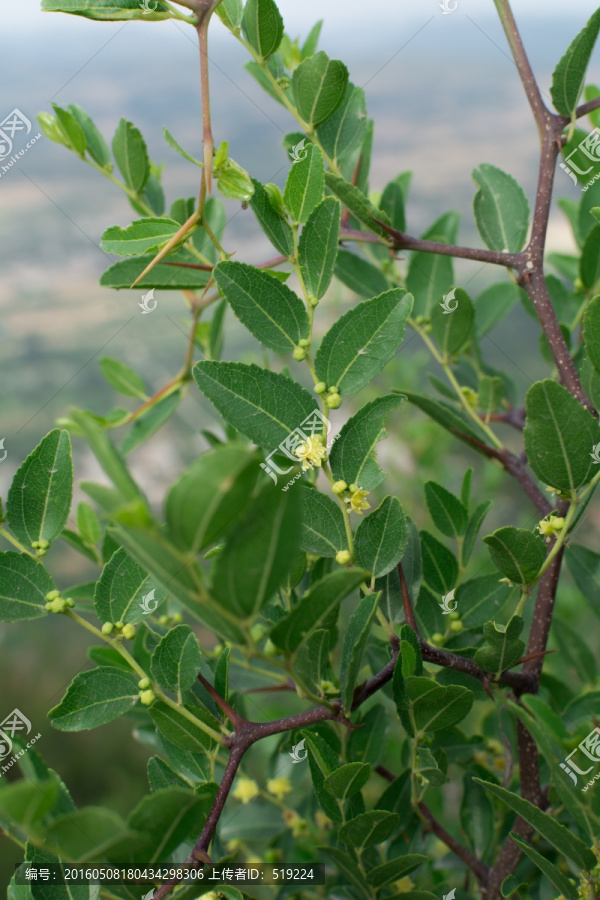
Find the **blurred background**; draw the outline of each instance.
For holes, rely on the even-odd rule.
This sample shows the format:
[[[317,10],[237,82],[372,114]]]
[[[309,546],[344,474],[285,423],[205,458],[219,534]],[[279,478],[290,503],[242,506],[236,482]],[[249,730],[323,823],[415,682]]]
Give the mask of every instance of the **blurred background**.
[[[136,218],[124,195],[67,150],[42,138],[0,178],[0,291],[1,393],[0,435],[8,455],[0,465],[0,496],[4,497],[17,466],[70,406],[86,406],[99,415],[129,402],[116,396],[100,376],[99,356],[120,358],[140,372],[152,394],[178,372],[186,349],[188,316],[180,294],[159,292],[155,314],[139,315],[139,292],[101,290],[97,280],[112,260],[98,247],[104,229]],[[442,213],[452,208],[462,214],[458,243],[481,244],[472,220],[473,168],[486,161],[513,174],[533,202],[537,170],[537,134],[491,0],[459,0],[455,13],[443,16],[437,0],[278,0],[288,34],[305,36],[318,18],[325,19],[319,48],[347,63],[353,83],[365,87],[369,115],[376,119],[371,189],[379,190],[402,170],[414,171],[408,206],[408,232],[419,235]],[[0,61],[0,121],[16,107],[32,121],[51,104],[79,103],[93,118],[109,142],[122,115],[143,131],[153,161],[166,164],[163,180],[167,202],[197,194],[197,170],[168,148],[161,133],[164,125],[191,154],[202,156],[198,54],[193,30],[181,23],[95,23],[82,18],[40,12],[36,0],[3,0],[3,51]],[[125,814],[146,790],[144,747],[130,740],[131,725],[123,719],[97,732],[66,735],[52,731],[44,715],[60,699],[74,674],[87,666],[88,640],[58,616],[27,625],[0,625],[0,720],[17,706],[43,735],[36,748],[63,776],[78,804],[105,803]],[[231,155],[257,179],[283,184],[290,165],[281,140],[296,125],[242,68],[247,56],[215,17],[210,40],[213,129],[216,141],[229,140]],[[515,524],[531,525],[536,518],[501,472],[486,466],[410,409],[394,417],[397,426],[378,454],[403,504],[421,526],[428,524],[421,484],[442,466],[445,487],[458,489],[466,465],[475,465],[475,499],[501,482],[504,489],[488,520],[489,529],[521,517]],[[207,446],[199,431],[214,424],[215,417],[194,387],[169,425],[129,458],[133,472],[159,512],[168,483]],[[596,6],[593,0],[514,0],[514,11],[542,91],[547,97],[553,67]],[[506,368],[522,392],[548,369],[537,353],[539,327],[519,307],[484,340],[483,350],[491,364]],[[240,260],[256,262],[274,255],[250,211],[226,200],[229,222],[224,245]],[[426,370],[435,371],[420,341],[409,334],[400,354],[374,388],[426,387]],[[60,589],[98,576],[70,547],[55,545],[46,561]],[[261,361],[257,343],[229,316],[224,358]],[[456,266],[457,281],[473,297],[504,274],[470,262]],[[574,247],[567,222],[556,205],[550,222],[549,249],[568,252]],[[74,441],[76,478],[103,480],[95,462],[77,437]],[[354,298],[339,284],[331,289],[323,316],[333,320]],[[7,883],[20,850],[0,837],[0,884]],[[580,199],[579,190],[559,171],[555,195]],[[288,708],[270,700],[255,715],[283,715]],[[585,616],[582,599],[568,588],[564,596]],[[590,67],[589,81],[600,82],[599,56]]]

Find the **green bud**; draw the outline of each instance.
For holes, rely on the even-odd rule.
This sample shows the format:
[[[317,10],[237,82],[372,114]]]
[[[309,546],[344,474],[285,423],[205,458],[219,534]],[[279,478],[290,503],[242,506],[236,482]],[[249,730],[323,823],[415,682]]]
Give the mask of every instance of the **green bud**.
[[[303,361],[306,357],[306,352],[304,348],[300,346],[296,346],[293,351],[293,358],[297,361]]]
[[[310,341],[307,339],[300,339],[299,342],[299,346],[302,347],[306,348],[310,346]]]
[[[138,687],[142,690],[146,690],[150,687],[151,683],[150,679],[146,677],[146,678],[141,679],[138,683]]]
[[[159,624],[165,626],[169,624],[169,617],[166,615],[162,615],[159,619]]]
[[[332,487],[333,494],[341,494],[346,490],[348,486],[346,482],[341,480],[334,483]]]
[[[352,483],[349,487],[349,491],[352,493],[355,493],[360,490],[360,488],[356,483]]]
[[[38,542],[37,542],[40,549],[42,549],[46,550],[50,547],[50,543],[47,539],[43,539]]]
[[[250,635],[253,641],[257,643],[261,641],[265,637],[269,630],[261,623],[255,623],[250,630]]]
[[[455,621],[459,619],[460,618],[460,614],[459,613],[455,611],[456,612],[451,612],[449,615],[450,621]]]
[[[318,306],[319,302],[318,298],[317,298],[313,295],[309,295],[308,300],[309,305],[314,308]]]
[[[272,183],[266,183],[264,186],[265,190],[268,195],[272,205],[279,214],[281,216],[285,218],[285,210],[282,192],[278,186]]]
[[[264,649],[264,653],[268,656],[274,657],[280,655],[280,651],[272,641],[268,639],[265,645]]]
[[[156,698],[156,696],[153,690],[145,690],[140,692],[139,696],[140,700],[143,705],[149,706],[153,703]]]
[[[131,640],[135,638],[135,628],[133,624],[128,624],[123,627],[122,633],[125,639]]]
[[[328,393],[332,394],[336,394],[339,393],[339,387],[337,386],[332,386],[327,388]]]
[[[434,633],[432,636],[432,642],[437,645],[442,645],[444,642],[444,638],[442,634],[440,633]]]
[[[459,633],[464,629],[463,623],[460,621],[452,621],[450,625],[450,629],[452,632]]]
[[[61,592],[57,590],[52,590],[46,594],[46,600],[54,600],[60,598],[61,594]]]
[[[117,621],[119,622],[115,623],[115,628],[120,631],[124,628],[124,623],[121,621]]]
[[[229,146],[227,141],[223,141],[219,146],[216,151],[214,158],[213,165],[215,172],[219,170],[226,162],[228,158],[229,154]]]
[[[325,382],[318,382],[315,386],[313,391],[317,394],[323,394],[326,390],[326,386]]]
[[[74,608],[75,606],[75,601],[71,598],[66,598],[65,601],[66,606],[70,608]]]
[[[178,612],[175,612],[173,616],[173,621],[177,624],[179,624],[183,622],[183,617],[182,613]]]
[[[340,407],[342,402],[341,398],[339,394],[330,394],[327,398],[326,402],[328,407],[332,409],[336,409]]]
[[[335,559],[337,563],[341,565],[347,565],[351,560],[351,553],[347,550],[341,550],[336,553]]]

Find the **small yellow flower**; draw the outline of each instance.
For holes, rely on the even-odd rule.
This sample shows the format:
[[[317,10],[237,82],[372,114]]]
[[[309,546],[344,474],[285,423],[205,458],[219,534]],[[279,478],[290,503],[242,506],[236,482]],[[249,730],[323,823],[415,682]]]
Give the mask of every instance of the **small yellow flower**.
[[[244,804],[255,798],[259,794],[259,790],[258,786],[254,780],[241,777],[233,792],[233,796]]]
[[[314,465],[320,467],[324,458],[326,457],[326,450],[323,444],[323,439],[321,434],[314,434],[297,446],[294,452],[297,457],[303,461],[302,470],[306,471]]]
[[[294,837],[300,837],[307,829],[307,822],[299,816],[297,812],[291,810],[287,810],[283,812],[282,816],[288,828],[290,828]]]
[[[415,885],[409,876],[406,876],[394,882],[389,886],[399,893],[405,893],[413,890]]]
[[[478,393],[469,387],[463,385],[460,390],[463,397],[467,405],[473,409],[477,409],[479,401]]]
[[[539,522],[538,526],[537,526],[540,533],[545,536],[550,537],[560,534],[564,526],[565,522],[564,518],[552,515]]]
[[[274,779],[270,779],[267,783],[267,787],[268,791],[280,800],[292,791],[292,785],[288,778],[284,777]]]
[[[332,824],[332,820],[319,810],[317,810],[315,814],[315,821],[319,829],[324,829],[328,827]]]
[[[360,514],[365,510],[371,509],[370,505],[366,501],[366,497],[368,496],[369,492],[358,487],[352,494],[351,497],[346,499],[346,501],[350,507],[350,511]]]

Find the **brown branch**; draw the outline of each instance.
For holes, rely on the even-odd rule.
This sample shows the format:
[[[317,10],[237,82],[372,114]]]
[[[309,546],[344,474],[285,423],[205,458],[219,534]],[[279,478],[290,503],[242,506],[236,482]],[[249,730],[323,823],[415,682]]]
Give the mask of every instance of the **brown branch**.
[[[198,679],[216,704],[221,710],[228,717],[235,729],[241,728],[246,721],[243,717],[238,714],[231,706],[202,675],[198,673]]]
[[[587,115],[595,110],[600,108],[600,96],[590,101],[577,107],[575,113],[575,118],[579,118],[583,117]],[[565,121],[565,126],[569,124],[570,121],[568,117],[564,117]]]
[[[430,810],[423,802],[419,802],[418,807],[420,812],[427,822],[431,831],[451,849],[475,874],[479,883],[482,887],[486,885],[490,870],[488,866],[478,859],[466,848],[450,835],[436,819]]]
[[[535,679],[537,692],[543,664],[543,654],[545,650],[550,630],[556,594],[564,550],[564,546],[558,552],[541,578],[538,586],[526,654],[535,657],[525,662],[523,671]],[[566,504],[559,504],[558,516],[564,515]]]

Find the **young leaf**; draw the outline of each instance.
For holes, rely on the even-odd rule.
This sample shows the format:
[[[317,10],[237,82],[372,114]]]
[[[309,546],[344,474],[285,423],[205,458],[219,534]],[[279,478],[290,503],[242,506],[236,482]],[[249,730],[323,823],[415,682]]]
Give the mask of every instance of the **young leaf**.
[[[363,141],[367,125],[366,114],[366,104],[364,90],[348,83],[345,97],[343,103],[333,115],[322,125],[317,129],[317,136],[321,145],[330,158],[337,162],[348,156],[360,147]]]
[[[51,103],[56,114],[57,122],[65,137],[67,146],[83,158],[86,150],[86,140],[85,135],[76,117],[69,111],[60,107],[56,103]]]
[[[127,186],[137,194],[142,192],[148,180],[150,173],[150,163],[145,142],[139,130],[131,123],[121,118],[113,139],[112,146],[114,158]],[[109,4],[112,0],[103,0]],[[133,16],[123,16],[123,18],[130,18]],[[93,0],[89,0],[90,7]]]
[[[464,435],[485,443],[486,438],[483,432],[476,431],[473,421],[467,418],[463,412],[442,401],[404,390],[405,397],[411,402],[453,434],[464,440]],[[473,446],[469,441],[469,446]]]
[[[573,119],[576,107],[585,83],[586,70],[600,29],[600,10],[596,10],[584,27],[572,42],[554,70],[552,79],[551,96],[555,107],[558,112]]]
[[[471,709],[473,702],[473,692],[459,685],[441,686],[428,677],[413,676],[406,679],[405,685],[408,698],[416,726],[419,731],[435,731],[445,729],[464,719]]]
[[[492,165],[483,164],[473,171],[472,176],[479,188],[474,199],[474,212],[479,233],[490,250],[496,251],[521,252],[528,232],[530,211],[527,199],[522,189],[513,177]]]
[[[600,278],[600,264],[598,259],[600,251],[600,226],[594,225],[589,232],[585,240],[580,259],[579,272],[580,278],[583,283],[584,287],[591,291],[596,291],[598,282]],[[595,218],[598,219],[598,213],[596,212]]]
[[[406,227],[405,214],[405,209],[406,197],[411,177],[411,172],[404,172],[395,179],[387,184],[382,193],[380,204],[381,210],[386,213],[393,227],[400,231],[404,231]]]
[[[242,28],[249,43],[260,56],[265,59],[275,52],[281,42],[284,31],[283,21],[277,6],[274,0],[247,0],[244,10],[242,21]]]
[[[131,428],[123,440],[119,449],[121,454],[125,456],[138,446],[146,441],[165,424],[174,413],[183,399],[184,395],[181,389],[178,389],[162,397],[151,405],[140,415],[135,419]]]
[[[455,586],[458,576],[458,563],[455,556],[448,548],[427,532],[421,530],[420,535],[424,578],[432,589],[438,594],[446,594]]]
[[[464,536],[467,526],[467,511],[459,499],[440,485],[432,481],[425,483],[425,494],[427,506],[432,519],[437,528],[447,537],[458,538]]]
[[[586,547],[575,543],[570,543],[566,551],[566,559],[569,570],[578,588],[581,592],[596,609],[600,609],[600,555]]]
[[[174,692],[180,692],[192,687],[196,680],[201,667],[202,657],[198,641],[190,626],[181,624],[170,630],[163,637],[152,655],[151,670],[152,676],[164,689]]]
[[[226,26],[232,30],[238,29],[241,24],[243,16],[243,7],[242,0],[223,0],[215,10],[216,13]]]
[[[91,449],[102,468],[111,480],[125,501],[145,501],[143,495],[131,476],[122,458],[114,447],[105,431],[96,423],[91,414],[80,410],[71,410],[71,416],[83,433]]]
[[[197,258],[184,248],[177,251],[168,254],[165,260],[156,264],[152,270],[139,281],[137,286],[141,289],[172,290],[201,288],[206,286],[211,274],[202,270],[188,267],[189,264],[197,265]],[[121,260],[109,267],[103,274],[100,279],[101,286],[117,289],[130,289],[132,284],[154,258],[154,253],[143,256]],[[181,266],[174,263],[185,263]]]
[[[217,784],[203,784],[197,792],[187,788],[184,781],[183,787],[166,787],[142,798],[129,815],[127,823],[132,830],[146,835],[149,839],[144,858],[150,865],[165,860],[186,840],[195,836],[201,831],[215,798],[218,788]]]
[[[86,502],[79,502],[77,509],[77,526],[80,534],[83,540],[94,545],[98,543],[101,537],[101,528],[100,523],[93,509]]]
[[[413,297],[397,287],[369,300],[363,301],[351,309],[335,322],[323,339],[315,358],[315,367],[318,377],[329,386],[337,386],[341,393],[346,395],[355,393],[371,381],[384,367],[395,354],[403,339],[407,320],[411,313]]]
[[[307,145],[304,151],[305,157],[291,166],[287,179],[284,192],[284,202],[293,222],[297,224],[306,222],[310,215],[323,198],[324,178],[324,166],[320,148],[313,143]]]
[[[300,678],[302,682],[308,689],[317,694],[321,692],[321,682],[324,677],[328,664],[328,657],[330,642],[330,631],[325,629],[314,631],[305,643],[299,648],[294,661],[294,674]]]
[[[142,21],[157,21],[171,18],[171,14],[163,9],[159,4],[155,11],[147,10],[140,6],[139,0],[42,0],[42,9],[46,11],[58,11],[83,16],[89,19],[111,21],[138,19]]]
[[[511,832],[510,837],[525,853],[550,881],[563,897],[567,898],[567,900],[577,900],[578,894],[576,886],[552,863],[533,848],[530,844],[519,837],[516,833]]]
[[[114,226],[106,230],[103,235],[100,246],[104,251],[123,257],[140,255],[156,250],[169,241],[180,228],[179,224],[174,220],[164,217],[145,217],[135,221],[125,229],[118,226]]]
[[[511,590],[506,583],[500,583],[496,575],[475,578],[464,582],[457,588],[456,597],[457,608],[460,612],[461,620],[466,629],[478,627],[493,618],[502,607],[508,598]]]
[[[168,705],[160,700],[156,700],[148,710],[149,714],[161,736],[174,745],[197,754],[202,754],[214,744],[211,737],[197,724],[182,712]],[[218,727],[218,723],[208,713],[204,713],[199,707],[189,707],[182,707],[194,718],[201,719],[208,718],[207,724]]]
[[[214,572],[212,592],[218,603],[242,620],[253,616],[270,600],[289,572],[297,554],[300,535],[298,525],[301,500],[299,493],[293,491],[286,493],[269,483],[244,511],[217,560]]]
[[[122,394],[144,400],[147,399],[146,389],[142,379],[135,371],[125,364],[117,360],[107,357],[102,357],[99,361],[100,367],[107,382],[116,390]]]
[[[44,540],[51,542],[59,536],[67,522],[71,505],[73,486],[73,468],[70,439],[67,431],[54,429],[42,440],[17,470],[8,493],[6,510],[9,526],[15,537],[29,548],[33,542]]]
[[[228,261],[223,261],[215,268],[213,274],[221,291],[240,320],[257,339],[266,347],[280,353],[289,353],[297,346],[300,340],[308,337],[309,326],[306,308],[298,296],[288,287],[276,279],[269,273],[243,263]]]
[[[353,720],[361,726],[351,732],[348,742],[348,757],[353,760],[369,763],[374,767],[379,764],[385,752],[387,727],[389,723],[389,715],[387,710],[380,704],[371,707],[361,715],[359,720]]]
[[[493,841],[495,824],[493,805],[489,797],[481,786],[473,782],[471,774],[465,774],[463,781],[463,795],[460,810],[460,823],[463,830],[467,835],[471,845],[479,858],[485,858],[487,852]]]
[[[62,731],[76,731],[92,729],[112,721],[127,712],[137,703],[139,691],[136,677],[120,668],[112,667],[100,667],[76,675],[60,704],[49,711],[48,717],[55,728]]]
[[[414,315],[429,315],[435,303],[440,302],[444,293],[449,290],[454,281],[452,257],[444,255],[421,252],[416,252],[411,255],[406,282],[406,286],[415,298]],[[458,229],[458,215],[451,212],[440,217],[421,235],[422,239],[449,244],[455,243]]]
[[[512,667],[522,657],[526,645],[519,638],[524,625],[523,620],[518,616],[513,616],[506,626],[498,626],[493,622],[487,622],[483,627],[483,632],[485,639],[485,644],[476,653],[474,658],[476,663],[487,672],[491,672],[499,676],[501,672]]]
[[[488,332],[506,316],[522,294],[522,289],[512,282],[499,282],[489,286],[478,296],[475,302],[475,325],[476,333],[479,337]]]
[[[588,871],[596,865],[597,860],[590,849],[566,827],[528,801],[502,787],[477,778],[472,779],[481,785],[487,790],[501,800],[529,824],[557,850],[572,860],[579,869]]]
[[[388,861],[370,870],[367,875],[369,884],[378,889],[404,877],[428,860],[426,856],[418,854],[408,854]],[[407,900],[425,900],[427,892],[417,892],[407,891],[406,896]]]
[[[373,220],[375,219],[388,223],[386,213],[374,206],[361,190],[356,186],[331,172],[327,172],[325,176],[326,185],[339,199],[349,211],[354,216],[370,230],[386,238],[388,233]]]
[[[368,781],[371,771],[371,765],[359,762],[351,762],[337,769],[324,779],[324,788],[334,797],[343,804],[350,797],[359,791]]]
[[[335,276],[352,291],[365,299],[369,299],[386,291],[389,287],[386,277],[376,266],[356,254],[340,248],[338,252],[335,268]]]
[[[587,357],[596,374],[600,376],[600,295],[591,299],[586,308],[583,321],[583,332]]]
[[[256,216],[261,227],[273,245],[280,253],[289,258],[293,256],[294,252],[293,234],[289,224],[275,208],[267,192],[262,184],[255,179],[251,179],[254,187],[254,192],[249,204]]]
[[[450,313],[445,312],[440,304],[434,304],[431,315],[432,331],[441,351],[444,355],[453,356],[460,354],[468,345],[472,337],[474,320],[474,309],[468,294],[459,287],[450,292],[453,296],[451,303],[454,310]]]
[[[299,114],[309,126],[316,128],[332,116],[344,100],[348,82],[348,70],[340,60],[331,60],[324,51],[320,51],[302,62],[294,71],[292,78],[292,91]]]
[[[479,402],[480,409],[485,413],[487,419],[501,404],[504,393],[504,383],[502,378],[497,376],[492,376],[484,375],[479,378],[478,388]]]
[[[351,885],[356,894],[364,900],[369,900],[372,896],[372,889],[357,864],[351,856],[337,848],[326,846],[322,848],[324,853],[332,859],[346,884]]]
[[[341,205],[335,198],[328,197],[321,201],[310,215],[300,235],[298,256],[307,291],[318,299],[322,298],[326,292],[332,279],[337,256],[341,216]]]
[[[153,579],[149,578],[148,572],[129,556],[123,548],[119,548],[111,557],[104,567],[94,593],[94,607],[100,621],[114,623],[121,621],[125,623],[137,623],[143,620],[145,614],[143,602],[145,596],[151,594],[148,606],[154,610],[166,599],[166,591],[158,587]],[[158,589],[158,597],[155,596]]]
[[[318,733],[308,731],[302,733],[307,746],[309,766],[314,790],[319,803],[326,814],[334,821],[339,822],[342,818],[338,803],[334,800],[331,793],[326,790],[324,785],[326,778],[340,766],[337,756],[326,741]]]
[[[300,540],[301,549],[322,557],[335,557],[338,552],[348,548],[343,516],[340,507],[328,496],[317,490],[308,484],[301,484],[297,489],[300,493],[302,500],[302,532]]]
[[[505,526],[497,530],[483,539],[488,546],[491,558],[496,567],[513,583],[524,586],[534,582],[545,559],[547,548],[541,535],[513,526]]]
[[[5,622],[25,621],[43,617],[48,614],[45,608],[46,594],[56,589],[53,579],[41,563],[24,554],[12,551],[0,552],[0,621]]]
[[[344,480],[348,484],[355,483],[365,490],[371,491],[386,478],[375,460],[375,450],[377,442],[387,436],[384,425],[389,412],[402,406],[405,398],[400,394],[381,397],[366,404],[344,424],[330,452],[330,463],[333,475],[336,480]]]
[[[272,451],[297,428],[317,407],[314,397],[297,383],[284,375],[268,371],[257,366],[231,362],[200,361],[194,366],[193,374],[199,388],[209,399],[228,423],[268,451]]]
[[[345,823],[339,830],[339,837],[347,846],[357,850],[362,850],[383,842],[389,838],[400,822],[400,818],[398,814],[380,810],[370,810]]]
[[[353,696],[365,649],[369,636],[372,623],[376,613],[379,602],[379,594],[372,593],[364,596],[351,616],[348,625],[344,638],[340,673],[341,695],[344,710],[348,716],[351,711]]]
[[[273,642],[287,652],[294,652],[314,631],[318,629],[331,611],[367,577],[367,573],[357,569],[338,569],[317,581],[293,609],[293,610],[277,623],[270,635]]]
[[[84,134],[86,147],[87,151],[94,161],[107,170],[112,168],[110,152],[106,143],[102,135],[90,117],[81,107],[76,104],[71,104],[66,108],[76,120]]]
[[[397,498],[388,495],[377,509],[361,521],[355,533],[354,544],[356,562],[363,568],[371,572],[376,579],[391,571],[402,558],[408,542],[408,527],[405,514]]]
[[[195,555],[224,534],[233,525],[235,518],[246,505],[256,482],[259,466],[256,455],[242,444],[227,444],[200,456],[169,490],[166,506],[166,518],[170,535],[178,547]]]

